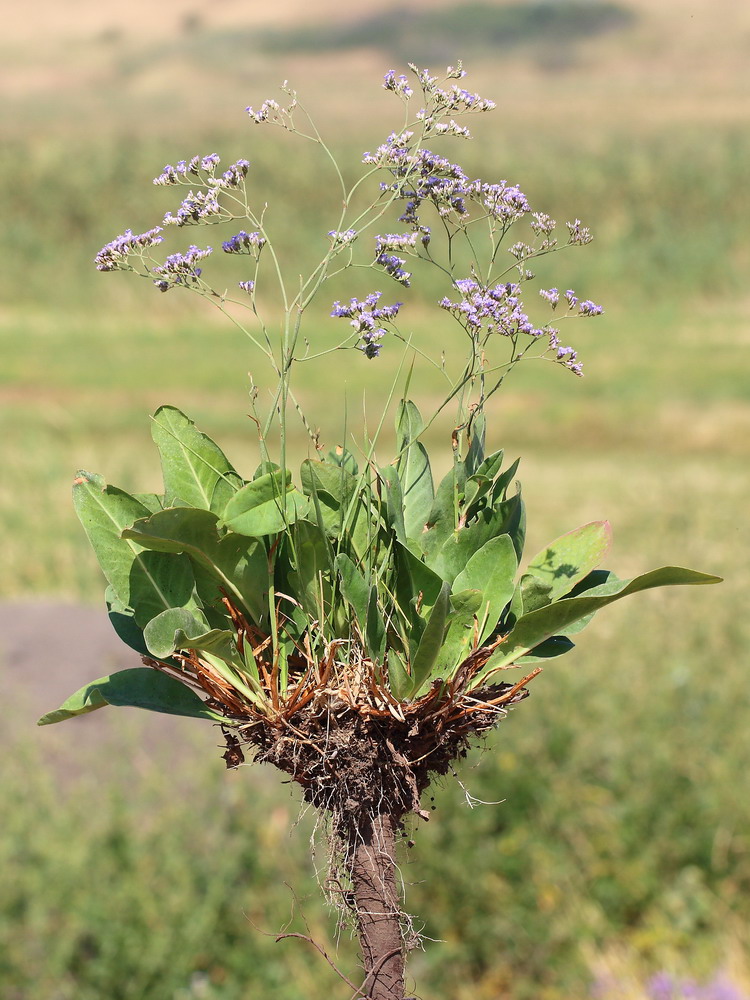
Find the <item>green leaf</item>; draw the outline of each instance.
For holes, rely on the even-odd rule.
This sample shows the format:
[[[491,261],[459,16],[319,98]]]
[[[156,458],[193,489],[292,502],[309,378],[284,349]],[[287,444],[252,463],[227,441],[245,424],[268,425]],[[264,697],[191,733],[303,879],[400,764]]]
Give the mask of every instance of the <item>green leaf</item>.
[[[518,666],[542,661],[560,656],[574,648],[574,643],[569,640],[566,636],[559,635],[553,636],[534,647],[529,654],[521,657],[516,663]]]
[[[91,682],[67,699],[59,709],[46,714],[39,720],[38,725],[48,725],[91,712],[107,705],[135,707],[166,714],[206,719],[221,722],[227,722],[223,716],[209,709],[195,692],[175,678],[161,672],[147,668],[132,668],[118,672]]]
[[[612,535],[610,524],[606,521],[595,521],[584,525],[563,535],[547,546],[530,562],[526,573],[548,585],[548,602],[552,603],[571,591],[575,585],[582,580],[601,563],[611,547]]]
[[[479,413],[472,420],[469,427],[469,446],[465,461],[468,475],[471,476],[479,469],[484,459],[484,454],[486,431],[486,419],[484,413]]]
[[[423,532],[415,538],[415,543],[425,555],[428,563],[434,568],[433,561],[435,555],[455,529],[458,522],[459,500],[463,494],[466,483],[466,471],[463,462],[455,461],[452,467],[440,482]]]
[[[211,587],[196,571],[196,580],[200,595],[205,602],[214,603],[220,596],[220,590],[225,590],[258,624],[267,614],[267,598],[270,582],[266,551],[261,541],[236,534],[219,535],[218,516],[212,512],[195,508],[178,507],[165,510],[137,521],[123,532],[123,537],[137,541],[140,545],[157,552],[186,554],[198,566],[207,571],[213,583]]]
[[[351,501],[358,489],[358,481],[342,467],[331,463],[307,459],[301,464],[301,481],[303,493],[312,499],[311,509],[320,520],[327,531],[336,535],[340,533]]]
[[[310,617],[324,623],[327,612],[330,608],[332,595],[331,580],[334,568],[331,549],[324,533],[317,524],[300,519],[293,526],[289,535],[294,569],[288,576],[293,589],[291,595],[296,598]]]
[[[137,624],[132,610],[124,606],[117,597],[112,587],[108,585],[105,595],[109,618],[112,625],[119,638],[128,646],[133,649],[141,655],[150,655],[143,636],[143,630]]]
[[[429,560],[430,567],[444,579],[452,583],[464,569],[471,558],[490,540],[505,534],[509,535],[517,556],[522,549],[525,526],[525,518],[523,504],[519,493],[512,498],[499,503],[492,509],[481,511],[478,517],[470,523],[451,532],[441,547]]]
[[[395,649],[389,648],[387,656],[388,672],[390,689],[395,698],[400,701],[406,698],[412,686],[412,679],[407,670],[403,658],[397,653]]]
[[[404,522],[407,537],[418,537],[423,531],[431,511],[434,498],[434,490],[428,455],[426,449],[417,439],[423,428],[423,422],[418,409],[412,401],[400,400],[396,423],[396,445],[398,456],[396,467],[402,488],[404,509]]]
[[[442,587],[439,595],[422,635],[411,666],[412,680],[410,696],[415,696],[430,677],[432,669],[438,657],[444,640],[446,621],[449,609],[449,598],[450,588],[446,582]]]
[[[206,435],[196,428],[194,422],[178,409],[172,406],[161,406],[153,416],[152,437],[160,453],[167,505],[172,506],[176,497],[188,505],[222,513],[228,501],[237,491],[241,482],[222,450]]]
[[[406,528],[404,518],[404,503],[403,492],[397,469],[390,465],[387,469],[379,470],[386,487],[386,511],[389,524],[399,543],[405,546],[407,542]]]
[[[341,592],[344,598],[351,607],[359,627],[360,634],[364,635],[366,629],[369,595],[369,587],[363,576],[349,557],[343,553],[339,553],[335,561],[335,568],[340,580]]]
[[[371,586],[368,600],[366,626],[366,643],[369,656],[377,663],[381,662],[385,651],[386,637],[385,626],[378,605],[377,586]]]
[[[552,602],[550,596],[552,586],[551,581],[541,579],[535,575],[524,574],[519,582],[519,587],[522,598],[523,613],[527,614]]]
[[[310,500],[292,486],[290,472],[284,484],[281,472],[272,472],[264,475],[249,483],[236,493],[227,504],[223,516],[224,525],[245,536],[260,537],[279,532],[306,515],[310,508]]]
[[[186,556],[145,552],[142,546],[123,536],[123,532],[136,520],[149,514],[148,509],[128,494],[111,486],[106,486],[102,477],[81,471],[74,481],[73,498],[76,511],[96,554],[101,567],[120,604],[133,609],[137,623],[142,626],[152,617],[169,607],[183,606],[192,602],[194,579],[189,560]]]
[[[328,457],[331,462],[343,468],[352,475],[356,476],[358,472],[358,464],[352,453],[340,445],[328,452]]]
[[[230,629],[213,629],[206,631],[206,624],[183,609],[170,609],[149,623],[144,631],[144,636],[152,655],[160,659],[170,656],[176,650],[194,650],[215,655],[225,661],[244,666],[237,649],[235,635]]]
[[[483,595],[479,590],[469,589],[452,595],[450,600],[453,610],[447,617],[445,637],[429,678],[431,680],[437,677],[450,677],[469,653],[475,633],[475,620],[483,614]]]
[[[513,596],[515,575],[517,570],[517,557],[510,535],[504,534],[491,539],[470,557],[464,568],[453,580],[453,589],[458,592],[465,590],[478,590],[483,594],[482,607],[478,614],[480,621],[486,616],[486,621],[479,640],[482,641],[494,631],[504,609]]]
[[[630,594],[662,586],[711,584],[721,582],[721,578],[691,570],[677,567],[663,567],[628,581],[612,580],[588,592],[584,596],[564,598],[521,617],[508,635],[498,646],[485,667],[475,678],[475,685],[490,671],[512,664],[549,638],[562,632],[571,625],[594,613],[603,607]]]
[[[397,592],[400,605],[404,611],[419,604],[420,610],[426,613],[435,605],[444,582],[429,566],[410,550],[397,542],[394,548],[395,553]]]

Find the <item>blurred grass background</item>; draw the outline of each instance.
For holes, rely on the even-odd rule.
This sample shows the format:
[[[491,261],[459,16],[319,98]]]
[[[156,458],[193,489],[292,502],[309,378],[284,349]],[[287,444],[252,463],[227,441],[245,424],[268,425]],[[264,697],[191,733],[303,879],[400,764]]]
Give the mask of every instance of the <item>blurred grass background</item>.
[[[256,452],[247,416],[247,372],[257,364],[246,342],[190,296],[158,295],[145,282],[93,271],[97,248],[128,227],[138,232],[158,222],[175,198],[149,183],[164,164],[197,152],[247,157],[282,252],[295,267],[309,263],[334,220],[335,195],[322,162],[280,133],[251,128],[244,114],[288,78],[343,161],[351,166],[395,125],[398,108],[379,86],[384,71],[414,59],[433,68],[464,58],[470,88],[498,100],[498,110],[476,123],[477,142],[455,149],[475,174],[520,183],[536,209],[591,225],[597,242],[553,260],[555,283],[605,303],[606,315],[570,332],[586,367],[583,381],[559,371],[520,370],[494,411],[494,442],[523,457],[521,472],[529,511],[529,551],[585,520],[608,516],[616,529],[612,566],[621,576],[671,562],[723,574],[722,587],[648,595],[602,614],[571,655],[547,669],[526,701],[459,773],[471,794],[502,805],[469,808],[454,780],[435,791],[436,814],[404,861],[408,906],[431,939],[410,963],[423,996],[564,1000],[587,996],[596,980],[608,996],[645,996],[638,984],[659,968],[705,980],[723,966],[750,991],[747,962],[750,870],[747,715],[750,372],[748,137],[750,13],[730,0],[447,3],[412,2],[394,7],[283,0],[262,8],[228,0],[200,10],[184,0],[114,9],[85,0],[63,7],[40,1],[42,20],[9,13],[1,46],[2,210],[0,279],[2,599],[101,602],[101,581],[68,500],[72,472],[84,466],[133,491],[156,487],[159,464],[150,444],[148,413],[164,401],[184,407],[242,468],[253,469]],[[159,740],[160,720],[110,712],[100,750],[77,757],[77,723],[38,735],[20,694],[5,731],[4,820],[0,834],[0,981],[9,1000],[171,1000],[348,995],[319,957],[300,942],[269,938],[289,920],[335,952],[331,921],[319,905],[308,851],[309,815],[288,835],[298,802],[271,772],[224,773],[211,732],[182,727],[174,739]],[[328,399],[331,371],[322,365],[306,375],[303,398],[332,445],[342,403]],[[373,412],[397,361],[336,371],[352,405],[365,385]],[[435,296],[429,285],[408,302],[415,334],[433,336],[426,307]],[[338,957],[351,971],[355,949],[344,934]]]

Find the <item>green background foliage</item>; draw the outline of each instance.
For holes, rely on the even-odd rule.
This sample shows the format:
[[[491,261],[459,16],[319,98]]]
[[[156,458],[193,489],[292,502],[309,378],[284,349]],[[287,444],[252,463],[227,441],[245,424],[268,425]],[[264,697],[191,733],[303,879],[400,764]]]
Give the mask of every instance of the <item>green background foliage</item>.
[[[611,567],[624,579],[655,565],[680,563],[725,575],[722,587],[643,594],[597,618],[570,656],[550,664],[486,748],[459,769],[462,782],[478,799],[504,804],[470,809],[453,780],[435,791],[436,814],[406,854],[407,908],[424,919],[426,935],[445,940],[413,955],[411,969],[425,996],[562,1000],[585,995],[594,971],[621,954],[633,975],[666,966],[706,976],[746,942],[750,880],[746,767],[749,750],[746,706],[749,405],[746,140],[741,15],[731,2],[653,5],[632,2],[629,24],[574,44],[539,38],[504,53],[445,52],[444,61],[465,58],[471,86],[499,101],[464,152],[476,172],[519,182],[536,208],[582,219],[596,232],[592,247],[554,260],[555,281],[605,303],[606,316],[570,334],[586,365],[583,381],[543,366],[518,372],[491,418],[492,445],[522,456],[530,552],[577,524],[605,517],[615,526]],[[393,98],[377,92],[382,71],[399,62],[389,49],[345,48],[322,56],[257,49],[216,59],[211,34],[226,29],[182,8],[141,25],[69,24],[31,41],[10,23],[5,63],[14,82],[0,113],[4,130],[0,406],[0,516],[5,527],[0,595],[101,603],[102,582],[69,500],[69,479],[83,465],[138,493],[157,489],[160,474],[146,415],[166,401],[186,411],[251,475],[258,457],[247,410],[247,371],[257,365],[247,344],[192,300],[92,270],[93,253],[125,227],[147,228],[174,204],[148,182],[166,163],[198,151],[253,159],[259,191],[279,208],[274,225],[286,257],[303,264],[321,234],[312,225],[334,201],[305,154],[245,123],[242,107],[262,101],[285,76],[298,87],[350,164],[389,129]],[[324,997],[339,989],[328,969],[303,943],[269,938],[302,909],[315,938],[334,951],[330,920],[320,909],[307,846],[310,816],[287,836],[299,804],[271,772],[224,773],[209,724],[191,720],[163,739],[158,717],[111,719],[103,742],[79,747],[74,726],[33,730],[37,712],[18,695],[3,737],[5,818],[0,833],[0,980],[13,1000],[112,997],[239,1000],[251,978],[259,995]],[[329,405],[331,370],[310,367],[303,394],[329,445],[343,406]],[[366,377],[372,402],[389,383],[397,358],[384,352],[381,363],[337,367],[353,409]],[[416,335],[435,336],[425,305],[436,297],[429,287],[408,302]],[[351,970],[353,946],[344,933],[338,961]]]

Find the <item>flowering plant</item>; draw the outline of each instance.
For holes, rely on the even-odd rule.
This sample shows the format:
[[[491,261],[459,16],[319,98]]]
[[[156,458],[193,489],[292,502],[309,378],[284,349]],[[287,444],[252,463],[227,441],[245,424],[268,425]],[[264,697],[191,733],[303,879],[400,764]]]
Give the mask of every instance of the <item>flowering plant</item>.
[[[220,448],[175,407],[162,406],[153,417],[153,436],[163,464],[163,492],[133,496],[84,471],[74,481],[75,507],[108,580],[107,601],[112,625],[145,664],[93,681],[39,721],[50,724],[112,704],[207,719],[222,727],[229,767],[243,763],[245,750],[289,774],[309,801],[327,815],[335,847],[331,885],[349,885],[344,895],[360,935],[366,978],[362,989],[370,998],[403,998],[405,935],[395,874],[395,838],[409,812],[428,819],[419,798],[434,775],[447,773],[475,736],[492,728],[523,698],[542,661],[561,655],[598,609],[637,591],[665,585],[713,583],[719,578],[670,566],[624,581],[600,567],[611,542],[608,522],[589,523],[557,539],[523,565],[525,507],[514,481],[518,465],[487,446],[486,406],[513,367],[539,357],[581,376],[576,350],[562,343],[555,320],[596,317],[603,309],[569,289],[541,288],[539,306],[551,319],[539,323],[523,300],[534,258],[591,241],[590,231],[575,219],[560,242],[553,218],[532,209],[517,184],[470,179],[462,167],[432,150],[434,141],[471,138],[462,120],[491,110],[493,103],[460,87],[460,64],[442,81],[411,65],[411,77],[388,72],[384,85],[404,107],[404,124],[364,158],[365,174],[350,186],[311,120],[288,87],[286,106],[268,100],[249,118],[315,142],[329,159],[341,188],[342,207],[316,267],[293,289],[288,285],[265,216],[248,189],[249,161],[240,159],[222,172],[216,153],[166,166],[154,184],[189,189],[176,212],[142,235],[128,231],[104,247],[95,258],[99,271],[133,270],[165,293],[177,287],[200,294],[240,326],[272,367],[271,404],[263,413],[256,383],[251,395],[258,431],[259,465],[250,477],[236,470]],[[323,353],[356,350],[372,362],[394,341],[440,370],[446,394],[427,420],[407,394],[395,405],[396,446],[392,461],[381,465],[375,456],[379,430],[351,450],[346,440],[327,453],[295,394],[294,378],[302,364]],[[329,306],[332,321],[346,320],[339,343],[316,354],[302,334],[306,312],[328,282],[363,265],[407,289],[417,268],[436,268],[446,283],[438,309],[457,324],[465,351],[456,371],[399,328],[402,305],[373,290]],[[232,226],[221,250],[248,263],[236,294],[220,291],[205,271],[215,262],[210,245],[154,257],[170,227]],[[456,407],[448,473],[436,484],[422,435],[448,405]],[[295,477],[287,455],[287,419],[299,415],[314,447]],[[278,333],[267,318],[272,286],[284,309]],[[395,232],[380,231],[389,212],[399,219]],[[521,669],[521,679],[503,680],[508,669]],[[360,205],[367,184],[373,194]]]

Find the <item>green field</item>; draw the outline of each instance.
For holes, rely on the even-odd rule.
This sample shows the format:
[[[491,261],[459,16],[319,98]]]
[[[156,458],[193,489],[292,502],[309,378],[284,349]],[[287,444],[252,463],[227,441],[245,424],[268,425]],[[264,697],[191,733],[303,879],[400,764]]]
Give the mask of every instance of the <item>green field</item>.
[[[615,528],[611,566],[621,577],[673,563],[725,576],[720,587],[652,593],[602,614],[571,654],[547,667],[524,702],[458,773],[471,796],[499,804],[468,808],[462,787],[451,779],[435,791],[436,813],[404,854],[407,906],[427,938],[410,962],[420,995],[453,1000],[583,1000],[596,977],[613,976],[622,989],[605,1000],[644,1000],[644,980],[659,969],[704,982],[723,969],[750,992],[750,808],[746,791],[750,736],[747,707],[750,408],[750,341],[747,165],[750,151],[736,65],[742,41],[730,30],[725,72],[690,73],[717,56],[711,9],[729,22],[731,6],[695,4],[697,26],[677,20],[674,49],[667,48],[668,5],[650,21],[644,7],[610,34],[566,49],[567,65],[542,65],[551,40],[523,44],[499,66],[479,48],[472,84],[502,104],[461,153],[476,173],[520,182],[536,209],[584,219],[597,236],[593,245],[553,258],[550,275],[606,306],[606,316],[570,330],[587,377],[533,364],[519,370],[492,411],[492,444],[519,455],[529,520],[528,551],[584,522],[606,516]],[[55,89],[15,91],[2,115],[12,122],[0,157],[8,206],[3,219],[0,330],[0,521],[4,526],[0,598],[101,602],[102,580],[68,500],[74,470],[84,467],[133,492],[156,488],[159,471],[147,416],[164,401],[180,406],[220,443],[243,472],[258,464],[247,399],[247,373],[259,364],[246,340],[199,301],[173,291],[163,296],[127,275],[96,273],[90,260],[101,245],[128,227],[141,232],[174,206],[174,192],[149,185],[164,164],[198,151],[252,158],[259,195],[270,202],[280,249],[293,267],[304,268],[335,221],[327,176],[308,152],[291,158],[285,136],[249,129],[240,109],[270,94],[278,75],[306,87],[343,161],[351,166],[391,128],[386,97],[366,97],[395,56],[356,48],[310,56],[304,31],[245,70],[215,70],[233,57],[218,29],[188,31],[161,57],[126,34],[117,68],[103,41],[80,43],[80,86],[68,85],[56,115],[49,104]],[[155,738],[159,719],[113,716],[101,753],[76,760],[76,722],[39,741],[18,701],[9,705],[0,854],[0,980],[8,1000],[228,1000],[269,995],[284,1000],[351,995],[318,955],[301,941],[273,942],[280,928],[306,932],[335,954],[334,921],[318,902],[306,815],[292,831],[299,799],[270,772],[225,773],[212,734],[197,728],[174,749]],[[343,392],[331,399],[331,370],[323,363],[305,370],[300,394],[329,446],[336,443],[345,387],[350,414],[358,412],[363,388],[373,417],[401,358],[394,347],[375,364],[358,357],[335,377]],[[435,337],[428,306],[444,292],[431,279],[408,300],[408,328],[422,344]],[[187,87],[196,65],[217,75],[214,116],[208,86]],[[338,965],[351,973],[356,953],[346,929],[338,942]],[[322,309],[307,332],[325,341],[331,326]],[[16,75],[33,60],[19,41]],[[124,58],[141,50],[149,55],[140,71]],[[426,378],[418,396],[429,405],[436,385]],[[347,95],[340,91],[360,63],[365,67]],[[298,433],[293,452],[302,459],[307,445]],[[56,64],[67,82],[74,59]]]

